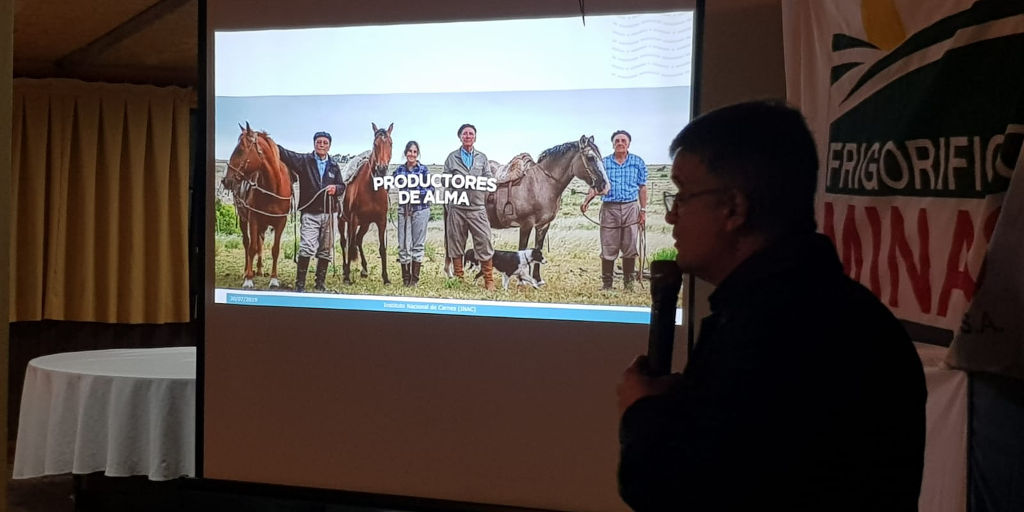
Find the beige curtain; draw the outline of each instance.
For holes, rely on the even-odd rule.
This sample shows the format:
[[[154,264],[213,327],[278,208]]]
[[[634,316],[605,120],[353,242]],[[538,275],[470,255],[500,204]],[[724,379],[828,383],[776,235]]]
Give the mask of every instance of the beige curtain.
[[[165,323],[188,321],[188,280],[187,243],[190,91],[178,88],[88,83],[72,80],[42,80],[16,79],[13,104],[10,302],[10,321],[50,319],[118,323]]]

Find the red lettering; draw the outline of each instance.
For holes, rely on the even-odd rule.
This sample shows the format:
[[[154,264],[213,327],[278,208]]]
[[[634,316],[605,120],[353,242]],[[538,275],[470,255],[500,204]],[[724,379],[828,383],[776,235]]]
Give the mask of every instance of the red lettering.
[[[904,219],[898,207],[890,206],[891,239],[887,259],[890,277],[890,288],[889,305],[894,308],[900,307],[898,298],[900,279],[900,268],[898,264],[900,258],[904,262],[913,293],[922,312],[927,313],[931,312],[930,258],[928,250],[929,244],[929,229],[926,210],[921,207],[918,212],[917,224],[919,261],[915,262],[904,228]]]
[[[856,223],[856,215],[855,205],[848,205],[842,228],[842,261],[845,271],[849,275],[855,280],[860,281],[860,271],[863,265],[862,245]]]
[[[834,225],[834,204],[830,201],[824,202],[823,223],[823,234],[830,238],[834,246],[838,248],[838,244],[836,240]]]
[[[969,212],[965,210],[958,210],[956,218],[950,251],[947,261],[945,278],[938,299],[937,314],[943,317],[947,316],[951,297],[953,289],[958,289],[962,291],[967,301],[971,300],[976,286],[975,282],[966,266],[966,257],[969,253],[974,241],[974,232],[972,219]]]
[[[872,252],[869,264],[869,288],[877,297],[882,298],[879,268],[881,241],[881,227],[882,221],[877,207],[865,207],[865,212],[871,232],[872,246]]]

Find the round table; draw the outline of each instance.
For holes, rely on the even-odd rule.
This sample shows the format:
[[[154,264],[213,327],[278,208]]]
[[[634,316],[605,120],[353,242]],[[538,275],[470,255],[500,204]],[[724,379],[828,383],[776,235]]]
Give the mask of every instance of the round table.
[[[165,480],[195,475],[195,405],[196,347],[176,347],[149,349],[120,349],[62,353],[39,357],[29,362],[22,397],[13,473],[13,479],[65,473],[85,474],[102,471],[108,476],[146,475],[150,480]]]

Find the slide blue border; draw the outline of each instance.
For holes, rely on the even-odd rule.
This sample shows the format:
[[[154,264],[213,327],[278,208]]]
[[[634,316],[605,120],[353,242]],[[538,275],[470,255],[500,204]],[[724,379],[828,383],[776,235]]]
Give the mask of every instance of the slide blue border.
[[[336,295],[328,294],[302,294],[286,292],[245,291],[224,289],[215,289],[215,303],[234,305],[370,311],[488,317],[577,321],[632,324],[648,324],[650,320],[650,307],[645,307],[549,304],[545,303],[520,303],[389,297]],[[675,323],[681,325],[683,316],[682,308],[678,308]]]

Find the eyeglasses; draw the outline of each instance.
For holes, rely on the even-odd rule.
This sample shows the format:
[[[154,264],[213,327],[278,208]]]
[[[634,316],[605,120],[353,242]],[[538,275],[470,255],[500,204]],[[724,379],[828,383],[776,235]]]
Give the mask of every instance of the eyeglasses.
[[[714,187],[690,193],[682,193],[674,194],[667,192],[664,193],[663,198],[666,209],[666,213],[672,211],[675,206],[681,206],[693,199],[701,196],[720,193],[728,191],[729,187]]]

